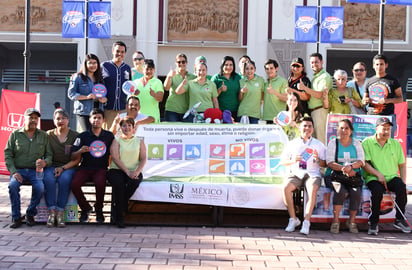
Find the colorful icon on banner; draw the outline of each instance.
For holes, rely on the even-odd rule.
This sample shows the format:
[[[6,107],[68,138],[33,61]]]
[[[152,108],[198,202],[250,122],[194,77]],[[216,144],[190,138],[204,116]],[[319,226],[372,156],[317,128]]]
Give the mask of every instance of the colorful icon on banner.
[[[280,156],[282,153],[284,148],[284,144],[281,142],[272,142],[270,143],[269,144],[269,156],[272,157]]]
[[[223,144],[210,144],[210,155],[208,155],[212,158],[219,158],[223,159],[225,158],[226,146]]]
[[[286,111],[282,111],[278,113],[277,118],[277,123],[282,126],[285,126],[290,124],[291,120],[291,118],[288,112]]]
[[[137,86],[135,82],[133,81],[127,80],[129,81],[125,81],[122,86],[122,91],[127,95],[131,95],[135,94],[136,90],[137,90]]]
[[[162,160],[164,156],[164,145],[162,144],[149,144],[148,146],[147,157],[148,155],[148,160]]]
[[[245,149],[246,147],[244,143],[238,143],[234,144],[230,144],[230,148],[229,155],[230,153],[230,158],[236,158],[234,159],[240,158],[244,158],[246,153]]]
[[[94,140],[90,145],[90,154],[94,157],[99,158],[105,155],[107,148],[104,142],[100,140]]]
[[[170,160],[182,160],[182,152],[183,146],[179,144],[175,144],[171,145],[167,145],[167,159]]]
[[[223,160],[209,160],[209,173],[213,174],[214,173],[225,173],[225,161]]]
[[[271,174],[275,174],[284,172],[284,169],[285,167],[281,165],[280,160],[281,159],[270,159],[270,170]]]
[[[189,144],[185,146],[185,159],[187,160],[200,159],[201,155],[201,145],[199,144]]]
[[[265,144],[263,143],[259,143],[257,144],[250,144],[249,147],[249,154],[250,158],[264,158],[265,156]]]
[[[244,174],[245,172],[245,160],[230,160],[229,167],[229,173],[232,174]]]
[[[97,98],[106,97],[107,93],[107,87],[106,89],[105,85],[101,84],[95,84],[93,87],[92,92]]]
[[[250,173],[253,174],[265,174],[266,172],[266,161],[264,160],[250,160]]]

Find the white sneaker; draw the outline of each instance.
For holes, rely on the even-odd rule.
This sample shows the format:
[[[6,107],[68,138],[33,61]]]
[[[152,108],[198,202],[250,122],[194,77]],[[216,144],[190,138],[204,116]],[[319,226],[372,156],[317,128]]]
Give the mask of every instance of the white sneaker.
[[[304,220],[302,226],[302,227],[300,231],[300,233],[307,235],[309,234],[310,225],[310,221],[306,220]]]
[[[296,218],[290,218],[289,221],[288,225],[285,229],[286,232],[291,232],[295,231],[295,228],[301,224],[301,222],[298,218],[294,219]]]

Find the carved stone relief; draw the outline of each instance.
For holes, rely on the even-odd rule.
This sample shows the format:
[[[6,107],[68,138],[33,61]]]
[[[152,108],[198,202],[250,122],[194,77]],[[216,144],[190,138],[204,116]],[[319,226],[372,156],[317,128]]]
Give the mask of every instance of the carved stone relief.
[[[268,58],[273,59],[277,61],[279,65],[278,74],[286,79],[289,75],[290,69],[290,64],[293,58],[299,57],[303,58],[305,65],[305,69],[310,68],[305,58],[306,52],[306,48],[305,43],[295,43],[292,41],[276,40],[272,40],[269,45]]]
[[[62,1],[38,0],[31,0],[31,32],[61,32]],[[0,31],[22,32],[25,28],[25,0],[0,0]]]
[[[219,0],[169,0],[167,11],[167,39],[170,41],[211,41],[238,42],[239,18],[240,11],[239,8],[239,0],[227,0],[223,2]]]
[[[380,5],[376,4],[368,4],[346,3],[346,0],[342,0],[342,5],[345,9],[344,16],[344,39],[379,39],[379,27]],[[406,7],[401,5],[385,5],[384,30],[384,38],[391,40],[406,40]]]

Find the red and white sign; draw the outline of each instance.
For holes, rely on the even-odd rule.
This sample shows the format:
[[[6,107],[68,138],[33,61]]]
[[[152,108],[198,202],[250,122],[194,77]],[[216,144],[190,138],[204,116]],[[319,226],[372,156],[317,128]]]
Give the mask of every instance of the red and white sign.
[[[24,125],[24,113],[27,108],[36,108],[40,110],[40,93],[30,93],[19,91],[9,90],[3,89],[1,94],[0,113],[0,148],[4,149],[7,143],[9,137],[12,131],[21,127]],[[5,165],[4,151],[0,151],[0,174],[9,174]]]

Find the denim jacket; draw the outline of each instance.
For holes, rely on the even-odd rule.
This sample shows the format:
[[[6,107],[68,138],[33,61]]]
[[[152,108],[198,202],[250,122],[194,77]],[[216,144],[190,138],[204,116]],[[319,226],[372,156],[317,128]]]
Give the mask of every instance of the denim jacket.
[[[94,107],[94,101],[90,99],[91,100],[77,100],[80,95],[86,96],[93,92],[92,91],[94,83],[88,76],[87,78],[87,82],[83,81],[83,80],[79,74],[75,74],[72,78],[68,90],[68,98],[74,102],[74,108],[73,113],[80,115],[88,115]],[[99,108],[103,110],[104,104],[100,103]]]

